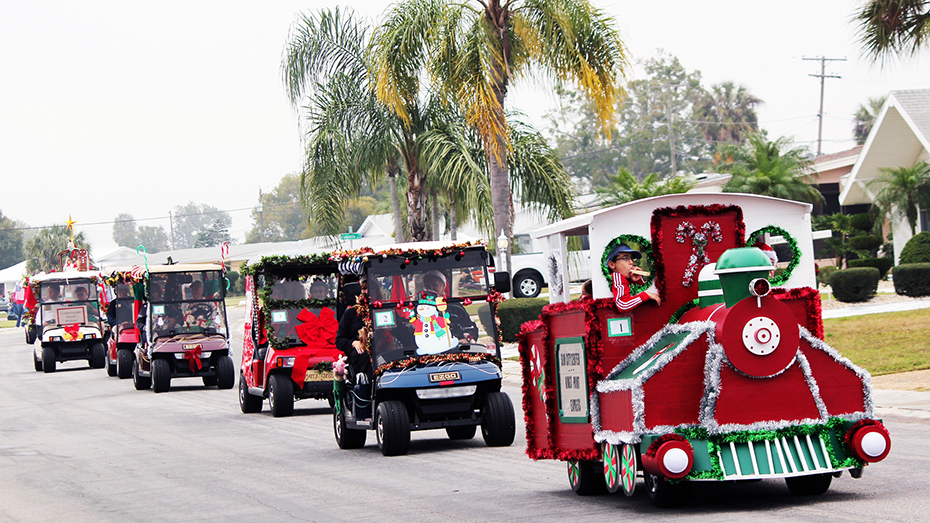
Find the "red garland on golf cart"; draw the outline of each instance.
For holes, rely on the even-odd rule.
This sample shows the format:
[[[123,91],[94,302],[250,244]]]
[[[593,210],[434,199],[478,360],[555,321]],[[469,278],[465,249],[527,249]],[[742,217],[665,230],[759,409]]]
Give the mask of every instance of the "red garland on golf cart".
[[[594,299],[571,301],[567,294],[553,293],[539,320],[524,324],[520,336],[528,456],[534,458],[567,460],[570,485],[579,494],[621,490],[632,496],[639,475],[657,506],[672,506],[687,503],[691,482],[784,478],[793,494],[821,494],[844,470],[857,479],[867,464],[883,460],[890,449],[890,436],[874,413],[870,375],[824,342],[819,293],[815,288],[809,205],[753,195],[731,194],[683,194],[641,200],[561,221],[536,233],[557,257],[567,236],[588,234],[592,251],[605,253],[591,262],[605,268],[608,255],[622,242],[643,254],[638,263],[651,274],[639,292],[654,283],[662,305],[647,302],[629,311],[619,311],[610,297],[610,276],[593,281]],[[760,241],[781,251],[777,266],[761,249],[746,246],[746,230],[753,243]],[[549,281],[559,281],[565,275],[551,274]],[[771,289],[770,280],[785,286]]]

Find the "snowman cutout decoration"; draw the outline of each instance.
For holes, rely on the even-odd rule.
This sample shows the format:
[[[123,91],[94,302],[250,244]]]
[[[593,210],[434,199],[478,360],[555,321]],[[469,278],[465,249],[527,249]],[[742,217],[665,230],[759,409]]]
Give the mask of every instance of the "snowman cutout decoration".
[[[449,325],[449,317],[445,300],[442,296],[433,296],[424,292],[409,320],[413,325],[418,355],[429,355],[442,353],[458,346],[458,340],[453,337]]]

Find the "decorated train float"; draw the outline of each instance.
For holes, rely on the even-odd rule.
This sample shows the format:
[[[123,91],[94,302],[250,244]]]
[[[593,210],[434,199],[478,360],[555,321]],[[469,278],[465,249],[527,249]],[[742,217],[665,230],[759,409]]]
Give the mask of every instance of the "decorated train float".
[[[549,257],[550,301],[538,320],[525,323],[519,333],[528,455],[532,458],[566,460],[570,485],[581,496],[604,491],[633,495],[639,476],[657,507],[687,504],[692,482],[783,478],[793,494],[822,494],[843,471],[859,479],[866,465],[885,459],[890,449],[889,432],[874,416],[870,375],[824,342],[820,300],[815,278],[809,204],[743,194],[686,194],[645,199],[564,220],[536,232]],[[633,296],[648,290],[659,297],[621,311],[612,295],[612,275],[608,271],[608,256],[619,251],[642,253],[636,263],[648,274],[640,284],[631,283]],[[567,239],[587,234],[592,255],[593,297],[571,301],[565,277]]]

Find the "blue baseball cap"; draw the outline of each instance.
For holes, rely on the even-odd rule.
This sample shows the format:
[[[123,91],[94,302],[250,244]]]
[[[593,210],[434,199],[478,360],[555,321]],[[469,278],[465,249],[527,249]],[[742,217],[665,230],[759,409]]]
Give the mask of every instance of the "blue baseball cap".
[[[605,262],[605,267],[610,267],[606,264],[612,261],[618,256],[623,253],[629,253],[634,261],[642,258],[642,254],[638,251],[629,247],[626,243],[622,243],[611,250]]]

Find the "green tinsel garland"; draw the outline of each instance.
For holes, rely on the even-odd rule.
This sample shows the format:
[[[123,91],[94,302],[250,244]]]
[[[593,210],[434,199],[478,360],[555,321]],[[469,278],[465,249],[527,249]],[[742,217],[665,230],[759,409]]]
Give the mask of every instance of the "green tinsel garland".
[[[774,225],[770,225],[761,228],[751,233],[747,238],[745,246],[751,247],[755,243],[761,240],[763,235],[767,233],[771,235],[782,236],[787,242],[790,248],[792,254],[792,258],[789,264],[781,274],[771,277],[770,282],[772,286],[777,286],[785,284],[800,261],[801,253],[796,239],[783,229]]]

